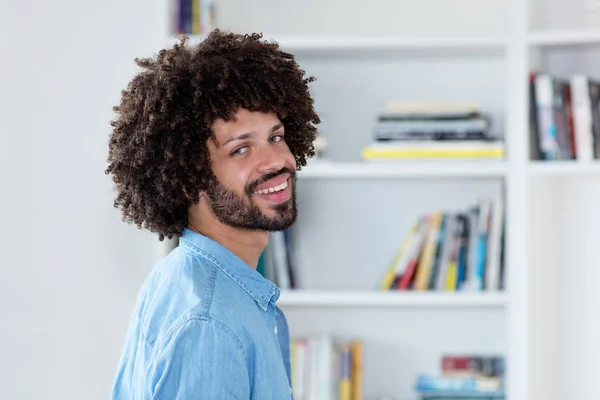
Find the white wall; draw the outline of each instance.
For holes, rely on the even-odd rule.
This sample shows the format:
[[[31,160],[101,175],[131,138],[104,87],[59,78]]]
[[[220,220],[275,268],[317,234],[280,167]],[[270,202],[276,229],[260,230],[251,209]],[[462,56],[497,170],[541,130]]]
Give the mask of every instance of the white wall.
[[[2,182],[0,204],[0,399],[108,399],[125,330],[138,287],[151,266],[150,236],[121,222],[118,212],[112,208],[111,180],[104,174],[111,107],[117,103],[120,90],[135,70],[133,57],[149,55],[158,48],[162,27],[156,23],[158,8],[151,3],[139,0],[109,0],[83,3],[75,0],[33,1],[22,2],[2,0],[0,18],[0,176]]]

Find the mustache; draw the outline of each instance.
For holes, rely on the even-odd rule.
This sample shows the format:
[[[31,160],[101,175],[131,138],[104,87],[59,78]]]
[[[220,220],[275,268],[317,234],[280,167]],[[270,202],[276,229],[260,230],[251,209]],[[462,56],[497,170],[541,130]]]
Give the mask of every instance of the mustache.
[[[259,178],[246,186],[246,192],[249,196],[254,192],[259,185],[282,174],[287,173],[294,179],[296,175],[296,171],[288,167],[283,167],[281,170],[269,173]]]

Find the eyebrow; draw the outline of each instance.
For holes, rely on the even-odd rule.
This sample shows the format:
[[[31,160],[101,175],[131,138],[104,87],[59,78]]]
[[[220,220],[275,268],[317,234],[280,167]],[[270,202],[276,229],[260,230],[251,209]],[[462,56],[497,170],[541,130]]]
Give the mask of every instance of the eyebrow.
[[[231,137],[225,141],[222,145],[223,146],[224,146],[229,143],[235,141],[245,140],[253,137],[255,133],[253,132],[245,132],[247,133],[243,133],[236,136]],[[283,123],[278,123],[271,128],[271,132],[274,132],[283,127]]]

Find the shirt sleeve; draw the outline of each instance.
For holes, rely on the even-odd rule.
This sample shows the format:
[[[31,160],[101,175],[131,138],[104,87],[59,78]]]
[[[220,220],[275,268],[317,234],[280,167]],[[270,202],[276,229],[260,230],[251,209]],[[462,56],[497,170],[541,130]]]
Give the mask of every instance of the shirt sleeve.
[[[245,353],[241,343],[228,329],[217,322],[193,318],[184,323],[167,341],[158,354],[153,382],[153,400],[208,400],[217,399],[248,400],[250,396],[250,382]]]

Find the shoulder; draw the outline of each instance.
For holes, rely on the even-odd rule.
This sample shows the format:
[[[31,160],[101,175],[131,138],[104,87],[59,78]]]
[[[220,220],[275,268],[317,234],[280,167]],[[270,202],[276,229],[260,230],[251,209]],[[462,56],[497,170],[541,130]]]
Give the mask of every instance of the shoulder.
[[[199,353],[203,353],[204,359],[211,354],[219,354],[226,356],[223,352],[225,350],[232,356],[236,355],[241,358],[247,363],[248,359],[245,348],[241,340],[231,328],[218,320],[209,318],[203,315],[192,315],[181,319],[163,336],[157,346],[159,357],[164,357],[169,353],[187,350],[186,353],[182,353],[181,356],[194,356],[193,352],[188,352],[192,348],[196,349]]]
[[[207,316],[214,294],[214,289],[217,271],[213,264],[208,260],[201,256],[191,253],[185,249],[178,247],[156,265],[142,286],[143,296],[145,300],[142,311],[147,342],[151,345],[157,344],[164,341],[164,337],[179,329],[183,328],[195,319],[203,319]]]
[[[248,358],[242,344],[233,332],[226,326],[218,321],[198,315],[183,319],[168,332],[158,346],[158,350],[152,364],[151,377],[151,389],[154,399],[190,398],[195,397],[243,399],[249,397],[250,379]]]
[[[188,246],[180,246],[171,252],[150,274],[144,286],[146,302],[143,313],[147,332],[147,342],[154,347],[158,346],[179,330],[185,331],[199,325],[211,324],[214,328],[230,334],[240,336],[240,312],[248,313],[249,298],[241,293],[241,289],[219,266],[219,261],[209,255]]]

